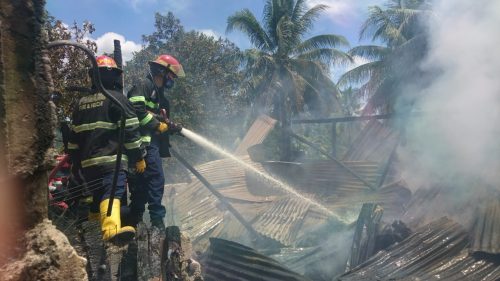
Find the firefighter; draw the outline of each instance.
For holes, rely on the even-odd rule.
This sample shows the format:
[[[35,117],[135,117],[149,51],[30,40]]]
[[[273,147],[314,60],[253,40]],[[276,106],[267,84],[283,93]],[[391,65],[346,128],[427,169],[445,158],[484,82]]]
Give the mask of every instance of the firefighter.
[[[116,163],[121,115],[121,108],[100,92],[95,91],[82,97],[74,109],[68,148],[74,165],[81,169],[83,175],[89,186],[96,186],[93,191],[94,204],[98,205],[103,241],[130,241],[135,235],[135,229],[130,226],[121,227],[120,200],[125,190],[127,160],[134,164],[137,173],[144,172],[146,166],[141,149],[141,137],[138,129],[139,123],[133,107],[119,89],[121,71],[112,58],[105,56],[96,57],[103,86],[124,106],[126,119],[121,169],[118,172],[118,178],[110,217],[107,214]],[[88,218],[91,219],[92,212]]]
[[[168,134],[179,133],[182,128],[169,120],[169,102],[164,92],[173,87],[175,78],[185,76],[182,66],[175,58],[169,55],[161,55],[155,60],[149,62],[149,72],[145,79],[131,89],[128,94],[129,101],[133,104],[139,119],[143,144],[146,144],[146,159],[147,167],[144,173],[128,179],[131,195],[130,200],[131,224],[135,225],[142,220],[147,202],[152,226],[164,231],[165,227],[163,221],[166,212],[162,202],[164,187],[164,177],[162,165],[162,158],[171,156],[168,150],[169,144]],[[166,112],[166,116],[162,116],[161,111]]]

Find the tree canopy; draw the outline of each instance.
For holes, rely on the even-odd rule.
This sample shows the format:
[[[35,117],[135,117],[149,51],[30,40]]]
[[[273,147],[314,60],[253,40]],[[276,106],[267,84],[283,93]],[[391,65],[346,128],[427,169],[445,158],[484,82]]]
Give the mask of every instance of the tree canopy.
[[[227,31],[239,30],[247,35],[255,48],[245,51],[242,57],[242,61],[245,68],[245,83],[242,89],[251,99],[252,105],[263,106],[275,116],[279,115],[278,111],[282,107],[280,120],[288,119],[291,114],[300,112],[307,108],[311,111],[324,113],[329,110],[340,111],[341,109],[337,100],[338,91],[335,84],[331,81],[329,70],[332,65],[346,63],[351,60],[350,56],[337,48],[349,46],[348,41],[343,36],[331,34],[319,35],[304,39],[313,26],[314,22],[327,7],[319,4],[307,10],[306,2],[302,0],[266,0],[263,12],[263,19],[261,24],[247,8],[237,12],[228,18]]]
[[[383,45],[365,45],[354,47],[349,51],[349,55],[364,57],[370,61],[365,64],[361,65],[347,72],[340,78],[339,83],[341,87],[352,85],[361,86],[357,93],[359,99],[366,99],[367,103],[363,111],[364,114],[372,114],[376,112],[393,112],[396,102],[411,102],[411,98],[404,95],[413,83],[425,83],[424,74],[419,67],[427,51],[427,30],[421,23],[431,15],[429,4],[424,0],[389,0],[384,8],[377,6],[369,7],[369,14],[360,31],[360,38],[369,38],[373,41],[383,43]]]
[[[173,120],[212,139],[216,139],[226,147],[232,147],[235,140],[247,129],[242,127],[244,112],[247,108],[246,104],[247,100],[238,90],[241,83],[241,75],[239,71],[241,51],[233,43],[225,39],[212,37],[196,31],[185,31],[179,20],[171,13],[164,15],[157,13],[155,17],[155,30],[152,34],[143,36],[145,47],[134,55],[133,59],[125,65],[126,88],[128,88],[139,80],[145,78],[148,72],[148,61],[154,60],[159,54],[170,54],[177,58],[182,65],[187,77],[176,79],[174,88],[168,90],[167,95],[171,105],[171,115]],[[189,142],[175,142],[192,158],[202,155],[207,157],[195,147],[187,144]]]
[[[79,99],[82,88],[86,89],[90,88],[91,82],[88,74],[91,64],[87,57],[83,52],[72,47],[59,48],[51,49],[49,56],[52,70],[51,74],[54,82],[54,91],[53,95],[58,107],[58,116],[60,120],[71,115],[71,104]],[[45,24],[48,35],[49,41],[64,40],[71,40],[83,44],[96,54],[97,46],[95,42],[89,39],[95,28],[91,22],[85,21],[80,25],[76,22],[69,26],[51,16],[49,16]]]

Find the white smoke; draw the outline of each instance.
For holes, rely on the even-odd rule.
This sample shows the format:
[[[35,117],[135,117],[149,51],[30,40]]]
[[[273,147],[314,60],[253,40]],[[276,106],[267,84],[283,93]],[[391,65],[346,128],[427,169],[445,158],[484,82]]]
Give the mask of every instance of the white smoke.
[[[481,186],[492,186],[494,190],[499,190],[500,168],[500,24],[500,1],[494,0],[471,1],[467,0],[444,0],[435,2],[434,17],[428,25],[430,33],[430,48],[427,60],[421,68],[439,73],[429,87],[419,93],[422,97],[417,107],[423,111],[431,113],[424,116],[411,119],[408,126],[408,148],[414,152],[403,157],[403,165],[407,168],[405,176],[416,185],[428,183],[430,177],[452,185],[458,185],[474,182],[474,186],[467,186],[474,191]],[[467,196],[463,194],[456,196]]]

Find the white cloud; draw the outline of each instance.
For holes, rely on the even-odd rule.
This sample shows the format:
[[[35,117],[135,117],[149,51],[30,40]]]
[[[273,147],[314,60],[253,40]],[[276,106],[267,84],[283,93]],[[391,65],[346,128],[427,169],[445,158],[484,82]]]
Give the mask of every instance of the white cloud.
[[[357,1],[349,0],[309,0],[307,3],[308,8],[321,4],[329,6],[325,12],[326,16],[333,21],[338,24],[347,25],[351,23],[353,19],[359,17],[362,12],[366,11],[369,6],[385,4],[386,0],[355,0]]]
[[[219,39],[217,38],[222,37],[222,35],[215,31],[211,29],[201,29],[197,30],[197,31],[206,35],[206,36],[213,37],[216,39]]]
[[[124,36],[113,32],[107,32],[95,40],[98,47],[98,54],[107,53],[112,53],[114,49],[114,39],[120,40],[121,44],[122,54],[123,60],[124,62],[129,61],[133,56],[133,52],[141,51],[141,45],[133,41],[126,40]]]

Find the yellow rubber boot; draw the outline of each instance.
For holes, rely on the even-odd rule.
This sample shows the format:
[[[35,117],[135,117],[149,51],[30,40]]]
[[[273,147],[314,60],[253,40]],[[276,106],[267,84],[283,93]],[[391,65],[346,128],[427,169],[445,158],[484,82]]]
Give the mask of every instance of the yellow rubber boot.
[[[120,199],[114,199],[112,209],[111,216],[107,217],[107,212],[109,203],[109,199],[106,199],[100,202],[101,229],[103,234],[103,240],[106,241],[126,243],[133,239],[135,235],[135,229],[130,226],[121,227],[120,208]]]

